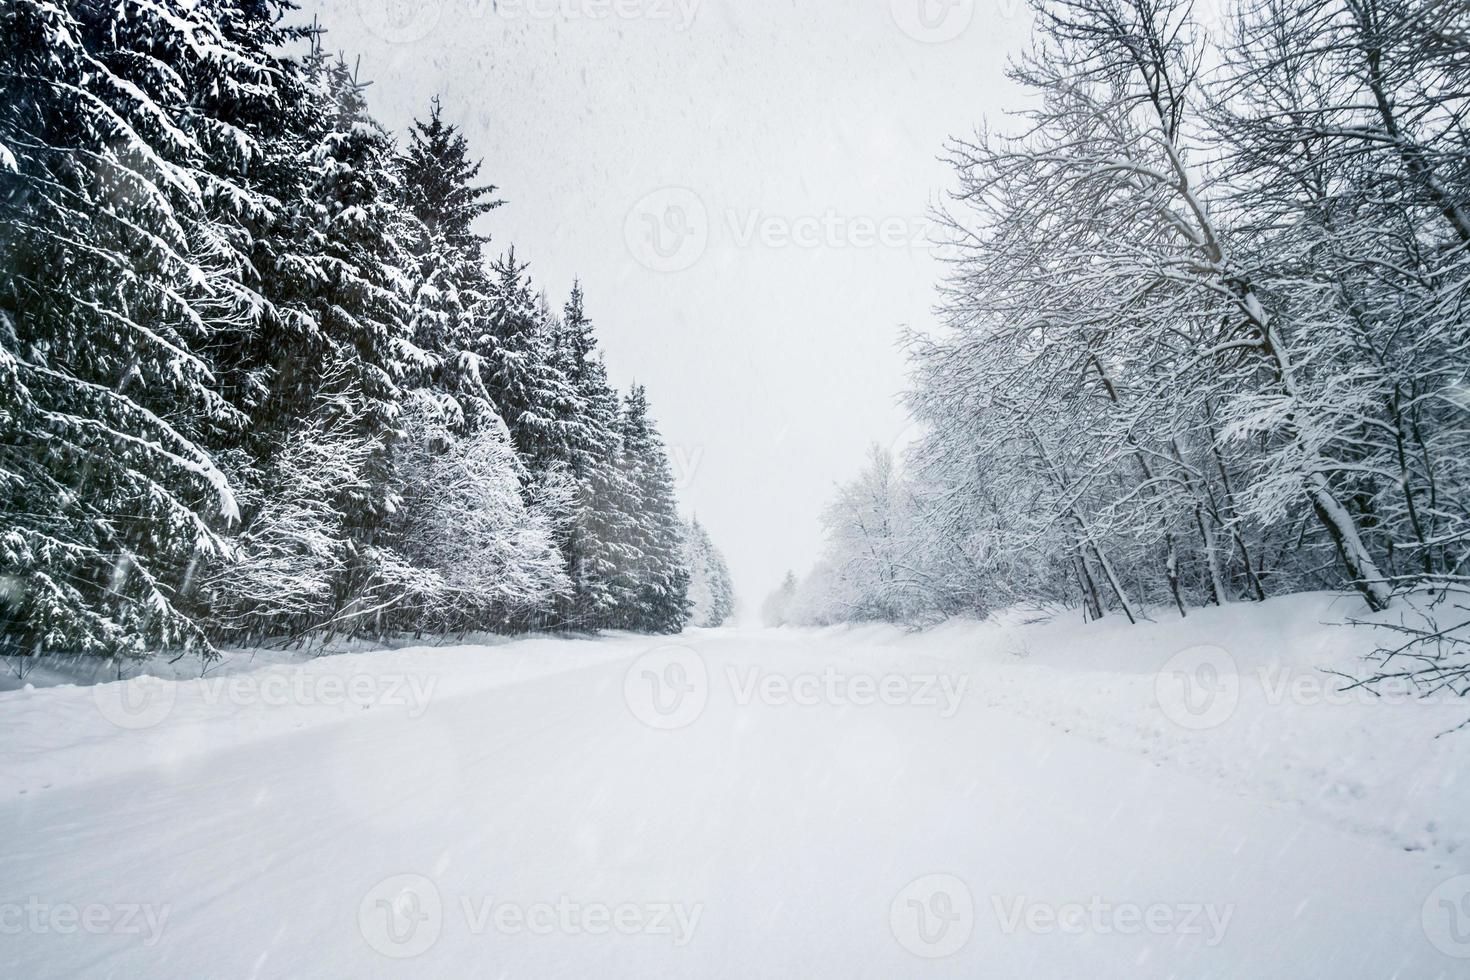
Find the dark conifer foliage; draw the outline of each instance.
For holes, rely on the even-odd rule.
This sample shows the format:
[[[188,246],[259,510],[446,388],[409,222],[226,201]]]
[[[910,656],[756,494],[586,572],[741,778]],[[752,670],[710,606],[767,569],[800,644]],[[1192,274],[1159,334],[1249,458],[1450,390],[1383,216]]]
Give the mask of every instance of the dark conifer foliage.
[[[25,652],[60,647],[99,653],[132,653],[147,645],[197,645],[201,629],[179,607],[188,571],[197,557],[229,550],[217,531],[240,516],[237,495],[209,450],[240,430],[247,418],[223,389],[210,352],[227,329],[250,329],[265,314],[270,301],[239,302],[252,288],[251,231],[269,209],[269,200],[241,176],[263,152],[253,119],[284,112],[283,79],[265,48],[279,40],[272,3],[218,17],[207,7],[172,2],[60,4],[13,0],[0,12],[0,275],[0,568],[11,583],[3,635],[6,646]]]
[[[465,139],[437,99],[400,144],[370,116],[364,84],[344,59],[326,54],[321,30],[282,27],[283,3],[195,4],[174,0],[6,0],[0,7],[0,402],[0,643],[7,652],[129,655],[307,635],[610,626],[665,632],[683,627],[689,576],[669,469],[640,388],[621,411],[576,285],[561,315],[539,294],[513,248],[491,263],[482,221],[501,203]]]
[[[677,633],[689,619],[688,589],[690,574],[684,558],[684,528],[677,510],[673,477],[664,446],[651,417],[644,387],[634,384],[625,400],[621,421],[623,467],[631,490],[630,539],[638,557],[625,575],[613,621],[623,628],[652,632]]]
[[[510,431],[514,445],[537,475],[569,462],[573,446],[583,442],[581,406],[554,352],[555,338],[549,312],[543,309],[532,289],[525,264],[518,262],[513,248],[492,263],[486,322],[489,331],[478,333],[470,342],[495,404]]]
[[[555,326],[554,353],[580,407],[581,425],[569,447],[568,461],[575,488],[572,514],[561,544],[574,589],[563,615],[571,623],[597,624],[610,622],[617,603],[619,577],[635,562],[639,554],[631,525],[635,515],[633,490],[623,466],[619,395],[611,386],[584,303],[581,285],[575,283],[560,320]]]
[[[435,390],[451,424],[462,431],[491,423],[496,413],[483,382],[475,348],[488,343],[490,282],[483,252],[490,239],[474,229],[477,220],[500,205],[493,186],[476,183],[482,164],[471,160],[468,144],[456,127],[445,120],[437,97],[431,105],[428,119],[414,122],[399,162],[401,203],[410,220],[405,245],[411,256],[412,339],[421,353],[421,383]]]

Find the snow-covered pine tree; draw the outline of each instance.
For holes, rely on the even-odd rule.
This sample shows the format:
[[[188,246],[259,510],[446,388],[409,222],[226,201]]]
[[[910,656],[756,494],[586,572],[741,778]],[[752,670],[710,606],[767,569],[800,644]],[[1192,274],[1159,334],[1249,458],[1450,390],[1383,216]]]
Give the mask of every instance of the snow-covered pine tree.
[[[668,464],[645,417],[631,426],[606,378],[576,291],[565,325],[534,299],[521,267],[509,256],[492,285],[474,222],[497,203],[436,102],[401,154],[368,114],[361,87],[342,61],[323,56],[315,29],[285,27],[278,0],[236,4],[143,0],[96,4],[7,0],[0,12],[0,456],[0,631],[7,649],[133,654],[161,646],[207,647],[207,631],[234,640],[320,628],[360,630],[526,626],[548,621],[670,630],[682,624],[685,586]],[[412,404],[412,441],[398,450],[403,402]],[[579,591],[568,599],[562,557],[577,562]],[[514,421],[507,430],[490,385]]]
[[[524,499],[513,445],[503,424],[485,425],[468,434],[455,433],[429,393],[419,392],[405,406],[405,433],[401,446],[401,506],[393,521],[400,562],[392,589],[401,596],[386,617],[400,629],[422,631],[522,629],[570,588],[554,538],[553,514],[568,506],[563,500],[541,498],[529,504]],[[389,561],[388,577],[396,571]]]
[[[734,582],[722,552],[711,541],[709,574],[712,584],[712,604],[707,622],[710,627],[724,626],[734,614],[736,602]]]
[[[337,589],[337,607],[375,608],[382,599],[363,600],[362,592],[376,588],[381,578],[380,530],[396,507],[393,444],[398,432],[402,386],[420,376],[429,359],[413,342],[409,295],[413,260],[407,248],[416,225],[402,204],[393,142],[368,114],[361,86],[340,58],[328,60],[317,57],[307,63],[314,72],[323,128],[309,152],[311,180],[307,197],[320,241],[319,280],[308,301],[327,345],[322,357],[327,378],[337,380],[323,385],[317,398],[340,416],[323,420],[324,429],[350,421],[351,431],[370,447],[358,480],[343,483],[350,495],[342,502],[352,559]]]
[[[620,422],[622,441],[622,464],[633,492],[634,544],[638,552],[635,564],[621,575],[617,607],[612,625],[644,632],[674,633],[682,629],[688,617],[688,595],[689,571],[684,562],[682,522],[678,513],[673,476],[661,439],[651,418],[644,386],[634,385],[626,396]]]
[[[517,449],[535,479],[552,470],[569,466],[575,447],[586,443],[582,419],[585,408],[562,371],[556,351],[553,319],[533,291],[524,263],[518,262],[513,247],[491,264],[488,302],[484,306],[480,321],[489,328],[471,339],[469,348],[480,365],[483,379]]]
[[[226,549],[215,531],[237,517],[236,499],[209,445],[244,425],[244,415],[220,394],[228,387],[212,358],[232,324],[255,320],[269,303],[259,296],[242,303],[252,227],[270,205],[242,176],[261,151],[245,120],[281,111],[278,59],[266,50],[289,36],[277,26],[278,3],[264,2],[227,10],[170,0],[93,4],[8,0],[0,12],[0,272],[0,370],[7,382],[0,425],[0,572],[19,584],[0,630],[8,647],[26,652],[53,649],[130,654],[149,646],[198,645],[202,633],[179,606],[195,561]]]
[[[696,516],[685,527],[685,562],[690,571],[688,594],[690,601],[690,625],[706,628],[720,627],[732,613],[734,604],[733,587],[725,560]]]
[[[724,555],[709,537],[708,533],[703,526],[698,526],[699,534],[705,538],[707,559],[706,573],[711,583],[711,606],[705,624],[710,627],[718,627],[724,625],[734,613],[735,599],[734,584]]]
[[[424,363],[422,352],[412,344],[407,296],[411,258],[405,246],[413,224],[399,203],[394,141],[368,114],[362,86],[340,58],[325,59],[318,50],[307,63],[319,109],[313,115],[322,127],[307,155],[310,176],[305,203],[312,219],[310,232],[319,249],[315,286],[304,301],[317,320],[326,345],[318,369],[329,382],[327,394],[340,399],[349,393],[362,404],[350,415],[374,448],[365,482],[366,494],[349,502],[365,531],[393,510],[389,453],[402,396],[401,385]]]
[[[549,396],[540,382],[551,359],[550,337],[512,255],[505,277],[492,279],[482,252],[489,238],[474,230],[475,220],[499,205],[493,187],[476,184],[481,164],[470,159],[468,144],[456,127],[446,121],[437,98],[427,120],[416,121],[398,165],[402,201],[411,218],[409,282],[413,340],[425,368],[409,378],[414,416],[405,455],[404,492],[412,495],[382,551],[383,575],[407,594],[391,615],[394,623],[414,629],[501,628],[532,625],[567,593],[558,550],[540,551],[542,534],[557,535],[573,494],[552,446],[543,461],[517,449],[516,433],[529,440],[541,415],[575,420],[578,412],[565,385]],[[474,553],[452,543],[450,518],[458,515]],[[508,485],[521,494],[517,510],[499,496]],[[451,555],[463,558],[463,569],[445,564]],[[507,418],[515,418],[521,425],[507,430]],[[501,329],[513,343],[501,343]]]
[[[208,621],[212,634],[238,644],[302,634],[333,619],[343,607],[344,583],[362,574],[362,547],[353,532],[362,515],[359,501],[370,495],[371,463],[382,447],[359,416],[366,401],[355,390],[346,369],[339,367],[325,382],[317,411],[298,420],[294,429],[278,436],[281,445],[261,467],[261,478],[243,489],[241,501],[245,522],[228,556],[206,565],[198,589],[209,610]]]
[[[706,568],[707,553],[704,546],[706,542],[698,534],[697,519],[692,519],[684,528],[684,559],[690,575],[687,593],[689,601],[689,626],[704,627],[713,603],[713,589]]]
[[[267,281],[278,314],[254,340],[271,348],[270,369],[257,372],[262,391],[246,445],[246,493],[260,508],[245,507],[238,583],[227,566],[210,573],[210,585],[223,604],[213,618],[221,629],[266,631],[273,607],[281,609],[276,627],[294,634],[327,619],[346,632],[363,625],[345,620],[343,610],[376,607],[361,601],[363,591],[378,586],[381,553],[375,543],[383,521],[394,510],[392,450],[403,378],[413,373],[418,351],[410,344],[404,267],[408,260],[400,239],[407,223],[396,198],[394,144],[368,114],[360,86],[340,58],[327,58],[316,43],[303,65],[303,108],[294,116],[301,129],[282,144],[293,149],[292,198],[285,194],[268,233],[275,257]],[[315,576],[279,606],[271,606],[271,561],[286,565],[292,553],[300,557],[299,574]],[[330,464],[332,473],[302,473],[297,466]],[[321,600],[319,576],[331,577],[329,601]],[[276,329],[287,322],[298,329]]]
[[[560,541],[574,589],[560,619],[571,624],[592,627],[608,622],[616,603],[616,585],[621,569],[632,567],[638,556],[631,525],[633,492],[621,463],[620,398],[609,382],[592,323],[585,311],[583,289],[576,282],[554,331],[554,349],[558,364],[581,407],[581,425],[569,447],[569,465],[577,487],[572,511]]]
[[[399,162],[399,185],[403,203],[413,220],[407,247],[413,259],[410,278],[412,334],[414,344],[423,352],[424,369],[415,382],[435,392],[450,424],[461,431],[498,423],[499,415],[482,378],[482,367],[474,350],[489,345],[489,324],[484,320],[491,290],[482,253],[490,238],[474,230],[476,220],[503,203],[494,197],[495,186],[476,184],[483,163],[470,159],[468,144],[456,126],[444,120],[439,99],[432,100],[428,120],[415,120]]]

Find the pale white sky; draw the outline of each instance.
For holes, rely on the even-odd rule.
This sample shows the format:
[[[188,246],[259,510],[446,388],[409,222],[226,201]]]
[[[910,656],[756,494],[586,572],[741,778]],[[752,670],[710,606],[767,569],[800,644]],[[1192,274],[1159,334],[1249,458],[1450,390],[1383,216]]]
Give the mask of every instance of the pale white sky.
[[[789,567],[804,572],[820,549],[819,513],[836,483],[858,469],[867,443],[900,440],[907,426],[896,400],[905,376],[895,341],[902,326],[930,327],[939,265],[924,243],[928,207],[953,185],[938,157],[946,135],[967,133],[1016,102],[1003,74],[1004,58],[1024,45],[1029,24],[1019,0],[366,0],[301,0],[305,17],[317,16],[330,31],[328,43],[360,57],[374,112],[399,132],[439,94],[449,119],[460,125],[507,204],[484,220],[498,248],[513,243],[558,307],[577,276],[581,277],[615,383],[645,382],[674,464],[685,512],[695,512],[728,557],[744,607],[753,608]]]

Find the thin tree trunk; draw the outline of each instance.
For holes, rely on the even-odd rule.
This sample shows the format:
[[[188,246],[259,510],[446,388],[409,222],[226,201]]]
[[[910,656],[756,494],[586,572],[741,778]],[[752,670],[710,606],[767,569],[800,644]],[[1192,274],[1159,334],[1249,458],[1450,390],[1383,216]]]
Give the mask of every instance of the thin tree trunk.
[[[1084,616],[1084,622],[1100,620],[1103,615],[1102,608],[1095,581],[1087,565],[1085,555],[1082,549],[1078,548],[1074,555],[1074,562],[1082,597]]]
[[[1124,439],[1133,452],[1143,475],[1151,503],[1158,509],[1160,522],[1167,528],[1168,514],[1154,480],[1154,474],[1145,454],[1130,431]],[[1169,586],[1182,618],[1186,616],[1185,606],[1180,592],[1179,563],[1176,541],[1172,531],[1166,530],[1166,569]],[[1093,354],[1090,359],[1099,376],[1105,392],[1114,405],[1121,405],[1121,399],[1111,378],[1097,356]],[[1132,621],[1131,611],[1128,616]]]
[[[1386,580],[1363,542],[1357,525],[1350,512],[1338,501],[1325,476],[1320,470],[1313,470],[1305,476],[1306,489],[1316,515],[1334,542],[1353,583],[1371,610],[1378,611],[1387,608],[1391,601],[1391,594]],[[1292,365],[1276,328],[1268,319],[1253,292],[1247,291],[1246,305],[1261,328],[1263,349],[1275,364],[1283,393],[1293,402],[1297,401]],[[1292,409],[1288,415],[1289,432],[1292,440],[1301,441],[1300,429]]]
[[[1089,538],[1089,544],[1099,564],[1121,610],[1132,624],[1136,624],[1137,620],[1131,600],[1113,568],[1112,564],[1100,547]]]

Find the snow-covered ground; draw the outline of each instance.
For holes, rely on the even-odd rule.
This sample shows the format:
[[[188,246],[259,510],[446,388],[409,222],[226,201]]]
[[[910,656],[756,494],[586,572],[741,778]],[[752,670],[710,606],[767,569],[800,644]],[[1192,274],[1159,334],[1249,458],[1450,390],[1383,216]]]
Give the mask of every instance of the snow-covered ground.
[[[1366,630],[1324,625],[1357,614],[1350,600],[1311,594],[1142,624],[1033,622],[1018,613],[909,635],[890,628],[694,631],[669,640],[625,635],[349,653],[308,660],[238,656],[203,679],[146,678],[84,686],[40,686],[65,676],[38,670],[30,687],[0,693],[0,890],[0,973],[12,977],[384,977],[789,976],[1459,978],[1470,974],[1470,728],[1435,739],[1470,716],[1470,704],[1377,702],[1341,695],[1325,667],[1349,667],[1374,643]]]

